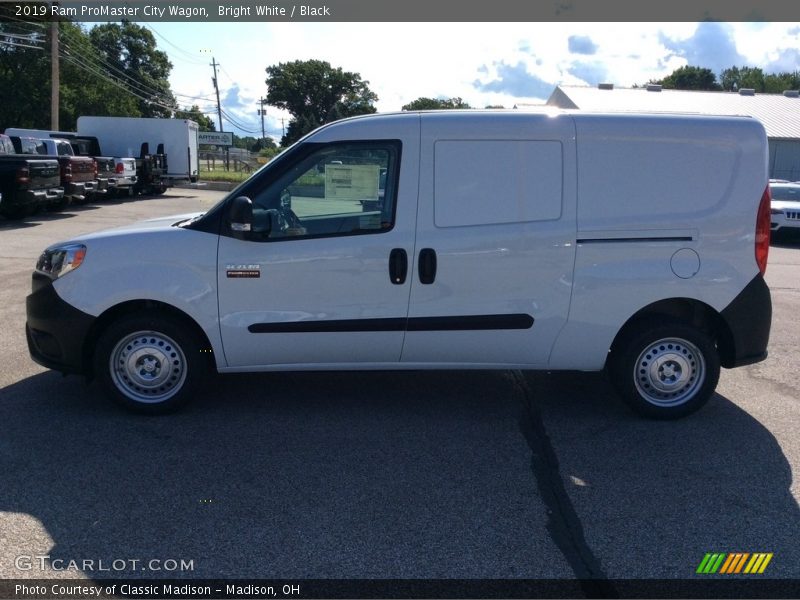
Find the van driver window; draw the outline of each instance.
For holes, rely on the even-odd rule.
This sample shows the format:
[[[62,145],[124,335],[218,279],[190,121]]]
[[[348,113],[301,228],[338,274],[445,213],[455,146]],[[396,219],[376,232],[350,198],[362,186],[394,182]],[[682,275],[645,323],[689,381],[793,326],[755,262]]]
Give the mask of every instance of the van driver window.
[[[399,143],[346,143],[325,146],[301,160],[276,181],[253,197],[253,239],[268,240],[376,233],[389,230],[393,225],[396,190],[396,173],[399,162]]]

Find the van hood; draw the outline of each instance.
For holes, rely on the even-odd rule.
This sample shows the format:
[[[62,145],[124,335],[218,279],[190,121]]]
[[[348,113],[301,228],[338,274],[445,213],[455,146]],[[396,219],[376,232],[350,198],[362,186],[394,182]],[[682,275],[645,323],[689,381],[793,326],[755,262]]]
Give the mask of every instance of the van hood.
[[[177,224],[184,222],[204,214],[203,212],[195,212],[162,217],[136,222],[128,225],[107,229],[95,232],[75,238],[73,241],[79,241],[108,238],[139,233],[152,232],[159,230],[164,231],[174,229]]]
[[[778,210],[800,210],[800,201],[788,200],[771,200],[771,208]]]

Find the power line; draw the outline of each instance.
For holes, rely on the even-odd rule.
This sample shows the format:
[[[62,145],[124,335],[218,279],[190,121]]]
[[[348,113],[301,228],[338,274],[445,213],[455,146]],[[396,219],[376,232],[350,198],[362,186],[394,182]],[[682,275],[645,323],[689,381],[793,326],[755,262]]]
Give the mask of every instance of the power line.
[[[179,58],[188,63],[198,65],[205,65],[204,61],[196,60],[194,56],[189,52],[181,48],[173,43],[162,34],[149,24],[143,25],[152,31],[168,44],[185,56]]]
[[[74,37],[78,34],[69,28],[61,28],[64,40],[60,42],[61,48],[56,48],[54,56],[63,59],[79,69],[100,79],[143,101],[171,112],[181,110],[178,106],[168,105],[161,101],[168,94],[194,100],[207,101],[212,98],[184,94],[167,89],[160,89],[144,83],[118,68],[103,57],[102,53],[83,37]],[[0,31],[0,38],[31,39],[43,36],[43,32],[24,29],[20,25],[36,28],[38,24],[12,18],[13,25],[24,33],[18,34]],[[221,109],[217,87],[218,111],[220,118],[220,131],[222,131],[222,113],[238,128],[248,133],[259,133],[244,125]],[[45,49],[37,46],[25,46],[19,43],[0,39],[0,45],[29,47],[41,50]],[[156,34],[178,50],[185,52],[151,27]],[[212,114],[213,110],[205,110],[201,114]],[[216,87],[216,70],[214,82]],[[224,71],[229,78],[229,74]],[[88,43],[91,47],[87,48]]]
[[[65,42],[64,46],[73,53],[80,56],[86,62],[92,64],[99,69],[103,68],[118,74],[118,76],[108,73],[111,77],[121,77],[131,83],[125,83],[138,90],[139,92],[154,95],[164,95],[168,91],[150,86],[136,79],[129,74],[121,70],[100,55],[96,54],[97,50],[92,47],[93,52],[88,49],[84,51],[83,49],[77,50]],[[170,90],[174,96],[178,96],[189,99],[207,101],[211,98],[184,94]],[[78,42],[73,39],[73,44]],[[80,43],[84,43],[82,39]]]
[[[165,91],[148,85],[132,77],[132,76],[118,68],[103,57],[101,53],[94,48],[76,47],[79,43],[82,47],[87,42],[82,39],[77,40],[72,37],[72,31],[64,37],[69,39],[73,46],[64,39],[63,44],[71,53],[76,55],[81,58],[85,62],[94,66],[100,70],[112,71],[119,75],[107,74],[112,77],[122,78],[128,81],[127,85],[137,88],[140,92],[150,94],[164,94]]]
[[[251,126],[243,125],[234,118],[227,112],[223,108],[222,113],[231,124],[242,131],[252,134],[256,135],[260,132],[256,129],[252,129],[252,124]]]
[[[93,67],[82,62],[73,56],[64,53],[59,56],[65,60],[75,65],[76,67],[96,76],[138,98],[153,105],[163,108],[172,112],[176,110],[176,107],[163,104],[151,98],[140,95],[116,80],[112,79],[100,71]]]

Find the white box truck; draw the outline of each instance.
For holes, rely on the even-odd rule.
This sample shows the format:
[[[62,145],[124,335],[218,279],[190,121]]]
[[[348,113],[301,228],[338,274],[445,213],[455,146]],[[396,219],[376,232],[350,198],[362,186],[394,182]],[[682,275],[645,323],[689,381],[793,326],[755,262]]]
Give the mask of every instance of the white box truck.
[[[176,119],[119,117],[80,116],[77,127],[79,134],[97,137],[105,152],[116,156],[136,158],[140,156],[142,144],[147,142],[150,153],[156,153],[160,145],[163,145],[164,152],[167,156],[167,168],[166,179],[173,183],[183,181],[197,182],[199,171],[198,148],[198,124],[192,120]]]
[[[197,393],[206,372],[344,369],[525,369],[609,370],[621,394],[639,413],[656,418],[677,418],[698,409],[712,396],[721,370],[764,360],[771,324],[771,295],[764,280],[771,231],[767,140],[763,126],[752,118],[618,114],[445,111],[375,115],[342,120],[316,130],[286,151],[204,214],[174,216],[75,238],[46,248],[37,265],[26,310],[30,355],[45,367],[96,376],[114,399],[131,408],[152,413],[174,408]]]

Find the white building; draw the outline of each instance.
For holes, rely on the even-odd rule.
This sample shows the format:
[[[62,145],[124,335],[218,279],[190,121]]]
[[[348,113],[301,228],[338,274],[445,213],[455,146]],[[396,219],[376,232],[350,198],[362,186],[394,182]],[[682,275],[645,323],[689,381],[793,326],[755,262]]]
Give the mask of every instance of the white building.
[[[800,180],[800,93],[796,90],[787,91],[782,94],[758,94],[748,89],[742,89],[737,92],[724,92],[668,90],[652,84],[641,88],[619,88],[609,84],[601,84],[596,87],[558,86],[547,101],[547,105],[568,109],[578,109],[605,112],[669,112],[717,115],[744,115],[756,118],[764,125],[769,140],[770,160],[770,177],[795,181]]]

